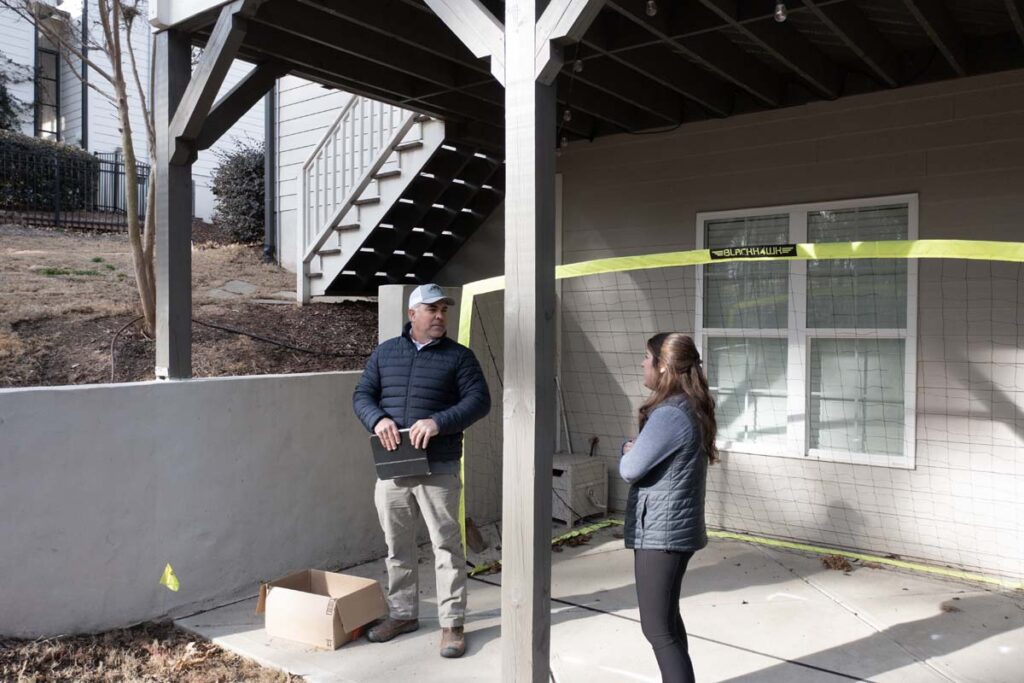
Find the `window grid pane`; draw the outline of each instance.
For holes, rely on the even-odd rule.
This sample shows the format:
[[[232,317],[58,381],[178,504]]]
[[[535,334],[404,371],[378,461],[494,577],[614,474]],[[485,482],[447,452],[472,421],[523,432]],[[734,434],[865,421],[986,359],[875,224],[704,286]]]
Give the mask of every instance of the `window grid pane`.
[[[787,427],[787,393],[786,386],[788,341],[784,338],[712,337],[707,339],[708,371],[710,388],[716,400],[716,415],[720,434],[723,438],[744,442],[755,442],[769,438],[785,437]]]
[[[812,339],[810,350],[810,448],[878,454],[902,455],[904,448],[904,365],[905,339]]]
[[[836,260],[807,261],[807,327],[813,329],[902,329],[906,327],[907,291],[907,264],[905,259],[842,259]],[[808,242],[815,243],[908,239],[908,205],[894,205],[818,211],[808,213]]]
[[[788,263],[783,261],[759,262],[731,262],[704,266],[704,326],[709,328],[730,329],[784,329],[788,323]],[[706,245],[709,249],[785,243],[789,241],[789,214],[779,214],[754,217],[710,221],[706,223]]]

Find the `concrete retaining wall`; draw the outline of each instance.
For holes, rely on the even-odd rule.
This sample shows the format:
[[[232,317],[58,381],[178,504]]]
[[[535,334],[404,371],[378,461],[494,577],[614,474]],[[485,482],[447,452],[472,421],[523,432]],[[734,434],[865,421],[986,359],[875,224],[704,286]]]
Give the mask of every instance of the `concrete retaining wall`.
[[[168,614],[179,615],[256,592],[258,582],[297,568],[349,566],[384,554],[384,545],[372,500],[375,477],[364,430],[351,413],[351,394],[360,373],[341,373],[230,378],[136,384],[0,390],[0,635],[32,637],[124,626]],[[182,584],[176,594],[157,584],[167,562],[172,564]]]

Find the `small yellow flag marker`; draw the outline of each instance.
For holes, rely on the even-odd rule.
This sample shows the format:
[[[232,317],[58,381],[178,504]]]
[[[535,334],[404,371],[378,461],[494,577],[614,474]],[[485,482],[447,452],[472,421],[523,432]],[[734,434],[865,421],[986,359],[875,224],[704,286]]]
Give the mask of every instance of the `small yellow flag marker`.
[[[163,573],[159,581],[160,584],[165,586],[170,590],[176,592],[180,589],[180,584],[178,578],[175,574],[172,566],[168,563],[165,568]]]

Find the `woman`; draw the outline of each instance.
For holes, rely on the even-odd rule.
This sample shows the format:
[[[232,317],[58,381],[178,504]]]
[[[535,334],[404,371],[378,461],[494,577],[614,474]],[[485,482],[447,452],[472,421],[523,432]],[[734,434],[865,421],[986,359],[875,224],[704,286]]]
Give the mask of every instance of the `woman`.
[[[688,683],[695,680],[685,630],[679,610],[681,582],[691,556],[707,544],[704,512],[707,465],[717,461],[715,407],[693,338],[680,333],[661,333],[649,339],[643,365],[643,383],[652,393],[639,410],[639,436],[624,445],[619,474],[630,484],[625,529],[625,547],[634,549],[635,581],[643,633],[653,648],[664,683]]]

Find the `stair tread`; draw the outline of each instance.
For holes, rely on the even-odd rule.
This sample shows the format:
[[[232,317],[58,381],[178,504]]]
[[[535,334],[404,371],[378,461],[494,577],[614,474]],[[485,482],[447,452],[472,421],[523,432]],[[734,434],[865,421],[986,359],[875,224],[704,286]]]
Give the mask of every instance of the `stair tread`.
[[[380,202],[380,196],[374,196],[372,197],[361,197],[355,200],[353,203],[358,206],[362,205],[378,203]]]
[[[342,249],[337,247],[335,248],[319,249],[318,254],[322,256],[327,255],[333,255],[342,253]]]
[[[349,230],[356,230],[361,227],[361,223],[348,223],[346,224],[341,224],[337,225],[334,229],[338,231]]]
[[[316,279],[321,278],[325,275],[321,272],[310,272],[307,277],[311,279]]]
[[[402,172],[400,168],[395,168],[393,169],[381,170],[377,172],[374,176],[375,179],[381,179],[401,175]]]
[[[395,146],[395,150],[401,151],[422,147],[424,143],[422,140],[411,140],[407,141],[404,141]]]

